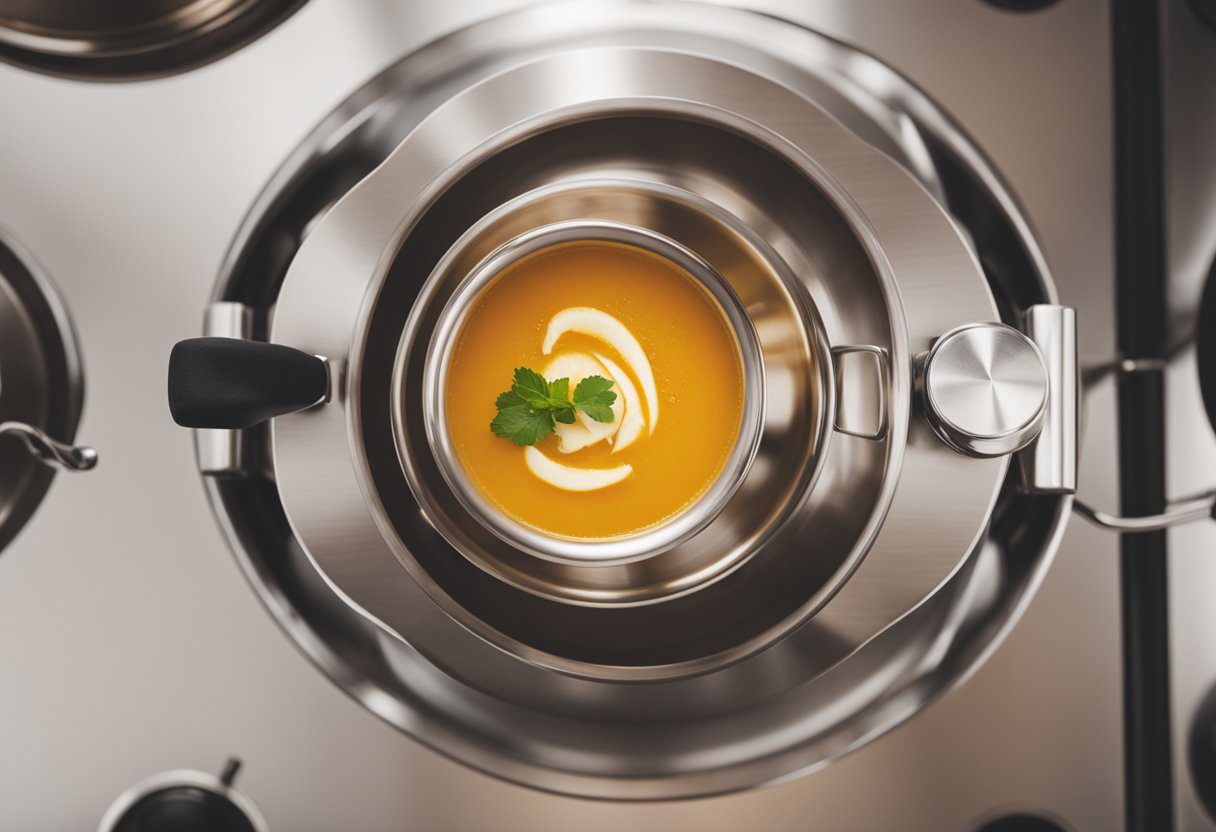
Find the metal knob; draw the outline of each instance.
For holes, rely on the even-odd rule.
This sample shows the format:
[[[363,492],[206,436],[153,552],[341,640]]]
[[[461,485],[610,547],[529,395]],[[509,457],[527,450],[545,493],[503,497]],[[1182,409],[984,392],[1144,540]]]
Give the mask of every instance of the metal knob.
[[[1049,383],[1047,370],[1039,350],[1031,340],[1017,330],[1002,324],[984,323],[962,326],[940,337],[924,360],[922,380],[926,416],[936,433],[954,449],[971,456],[988,457],[1010,454],[1028,445],[1038,434],[1045,416]]]

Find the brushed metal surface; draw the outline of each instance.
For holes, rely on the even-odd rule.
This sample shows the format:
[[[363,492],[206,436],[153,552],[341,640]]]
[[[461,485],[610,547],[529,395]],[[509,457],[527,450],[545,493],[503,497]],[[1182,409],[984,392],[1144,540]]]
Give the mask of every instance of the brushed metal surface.
[[[1034,305],[1024,313],[1022,323],[1028,335],[1038,347],[1048,369],[1049,390],[1043,427],[1034,441],[1019,457],[1023,483],[1027,488],[1042,491],[1075,492],[1077,479],[1079,418],[1079,402],[1082,395],[1077,354],[1076,310],[1068,307],[1045,305]]]
[[[0,561],[0,653],[11,672],[0,677],[5,743],[25,752],[0,759],[0,819],[24,830],[89,828],[121,789],[156,770],[183,765],[205,768],[230,750],[242,750],[249,765],[245,786],[274,828],[333,829],[359,819],[361,829],[578,828],[805,829],[808,823],[839,830],[970,830],[982,818],[1013,808],[1045,810],[1078,830],[1121,828],[1116,584],[1111,536],[1075,524],[1020,624],[969,682],[890,735],[821,772],[777,788],[728,798],[649,806],[613,806],[539,795],[464,770],[402,738],[316,673],[275,627],[233,565],[203,503],[190,446],[163,411],[163,355],[183,333],[194,333],[227,241],[258,190],[304,133],[351,90],[407,49],[511,3],[398,4],[368,0],[314,0],[296,17],[258,43],[207,70],[156,83],[110,88],[72,85],[0,68],[0,96],[30,117],[0,133],[0,215],[39,253],[71,304],[87,346],[92,394],[83,430],[108,453],[107,464],[86,478],[62,478],[34,522]],[[1071,0],[1034,15],[1009,15],[977,2],[807,4],[776,1],[756,4],[859,44],[893,62],[959,117],[1015,187],[1059,278],[1061,301],[1077,306],[1082,357],[1103,359],[1112,353],[1110,330],[1108,89],[1105,3]],[[1087,394],[1080,481],[1103,504],[1113,504],[1113,398],[1101,387]],[[129,325],[131,309],[152,309],[137,328]],[[89,679],[90,707],[81,708],[80,680]],[[76,139],[82,120],[91,126],[91,143]]]

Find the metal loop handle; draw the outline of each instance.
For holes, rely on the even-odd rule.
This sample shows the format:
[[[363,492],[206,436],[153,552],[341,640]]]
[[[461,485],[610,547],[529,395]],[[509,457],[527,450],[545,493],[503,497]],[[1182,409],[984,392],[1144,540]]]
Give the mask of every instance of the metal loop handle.
[[[883,348],[871,345],[843,345],[830,348],[835,370],[835,379],[837,407],[833,417],[833,427],[838,433],[875,441],[884,439],[888,430],[888,394],[889,364],[887,351]],[[873,356],[876,364],[875,407],[878,416],[877,424],[873,430],[860,430],[842,423],[840,403],[843,395],[845,373],[839,357],[859,353]]]
[[[10,434],[15,436],[23,442],[34,457],[46,465],[70,471],[83,471],[92,469],[97,464],[98,453],[91,447],[66,444],[53,439],[40,429],[23,422],[10,421],[0,423],[0,435]]]
[[[1103,512],[1079,500],[1074,500],[1073,510],[1091,523],[1099,527],[1123,533],[1136,533],[1160,531],[1179,525],[1210,518],[1216,518],[1216,491],[1212,491],[1171,504],[1165,511],[1159,514],[1131,517],[1124,517]]]

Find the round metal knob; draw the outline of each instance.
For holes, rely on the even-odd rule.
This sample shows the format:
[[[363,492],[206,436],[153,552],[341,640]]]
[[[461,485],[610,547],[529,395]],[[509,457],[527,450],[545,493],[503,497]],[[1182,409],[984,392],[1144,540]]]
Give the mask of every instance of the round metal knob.
[[[974,456],[987,457],[1009,454],[1028,445],[1040,430],[1046,410],[1048,375],[1042,356],[1033,342],[1017,330],[1001,324],[972,324],[948,332],[937,341],[925,360],[922,379],[926,414],[931,425],[941,438],[959,452]]]

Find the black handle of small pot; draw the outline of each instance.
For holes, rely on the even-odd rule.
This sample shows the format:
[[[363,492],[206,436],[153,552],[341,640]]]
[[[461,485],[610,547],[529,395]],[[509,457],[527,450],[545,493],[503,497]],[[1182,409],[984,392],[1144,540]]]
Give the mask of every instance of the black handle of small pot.
[[[175,422],[184,427],[234,429],[250,427],[276,416],[306,408],[326,398],[329,371],[321,358],[290,347],[258,341],[218,337],[200,337],[177,342],[171,353],[168,372],[168,395],[170,411]]]

